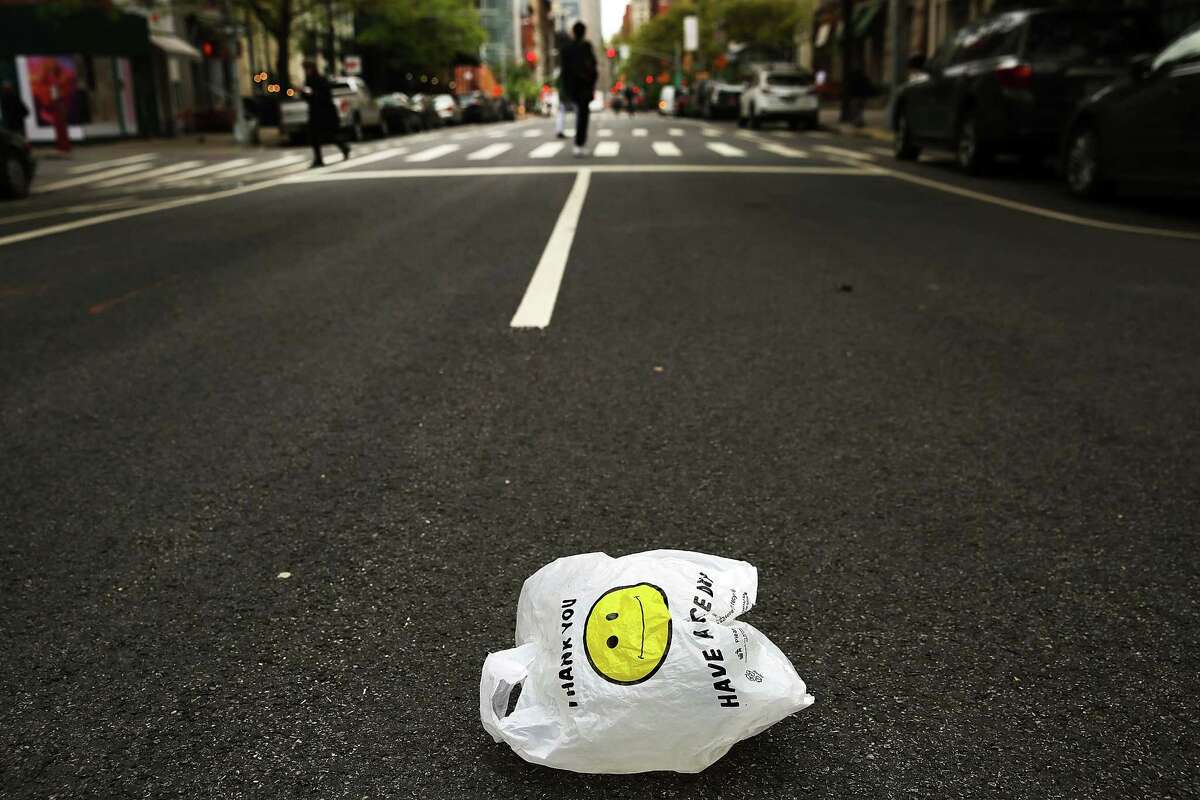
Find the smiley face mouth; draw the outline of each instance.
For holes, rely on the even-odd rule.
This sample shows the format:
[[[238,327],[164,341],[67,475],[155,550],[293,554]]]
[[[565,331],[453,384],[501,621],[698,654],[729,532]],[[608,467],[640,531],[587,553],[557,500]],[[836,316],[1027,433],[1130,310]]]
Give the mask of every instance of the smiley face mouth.
[[[645,611],[639,595],[633,596],[638,603],[641,616],[641,643],[639,653],[639,659],[644,660],[645,628]]]

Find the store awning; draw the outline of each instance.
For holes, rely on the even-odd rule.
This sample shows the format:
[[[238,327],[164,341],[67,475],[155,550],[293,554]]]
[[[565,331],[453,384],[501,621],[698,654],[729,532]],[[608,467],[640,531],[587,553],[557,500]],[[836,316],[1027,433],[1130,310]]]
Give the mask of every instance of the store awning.
[[[168,55],[180,57],[198,61],[202,58],[201,53],[193,46],[178,36],[170,33],[150,33],[150,39],[153,45]]]

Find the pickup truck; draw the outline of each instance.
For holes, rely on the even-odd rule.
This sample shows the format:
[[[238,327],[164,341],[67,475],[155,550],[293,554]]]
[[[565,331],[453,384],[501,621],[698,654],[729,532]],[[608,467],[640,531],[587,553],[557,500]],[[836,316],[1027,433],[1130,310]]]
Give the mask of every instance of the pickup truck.
[[[356,77],[338,77],[330,80],[333,100],[338,110],[341,127],[349,130],[356,141],[363,141],[367,127],[376,129],[382,137],[388,135],[388,126],[379,106],[362,80]],[[280,130],[282,135],[295,144],[305,137],[308,123],[308,105],[302,98],[283,102],[280,106]]]

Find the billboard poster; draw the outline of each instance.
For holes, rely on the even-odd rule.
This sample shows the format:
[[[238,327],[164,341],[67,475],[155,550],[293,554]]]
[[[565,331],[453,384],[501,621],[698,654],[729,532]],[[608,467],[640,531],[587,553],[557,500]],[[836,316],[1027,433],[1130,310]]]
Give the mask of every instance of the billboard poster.
[[[33,101],[31,105],[35,122],[37,126],[54,127],[54,105],[57,98],[62,98],[67,114],[67,124],[76,126],[87,124],[90,120],[86,93],[80,91],[78,71],[75,58],[68,55],[49,55],[26,56],[25,62],[28,75],[28,86]]]
[[[26,121],[27,136],[32,141],[54,141],[55,103],[60,99],[65,111],[69,138],[75,142],[86,138],[124,136],[138,133],[133,91],[133,75],[128,59],[117,57],[80,55],[38,55],[17,55],[16,60],[19,87],[23,98],[32,113]]]

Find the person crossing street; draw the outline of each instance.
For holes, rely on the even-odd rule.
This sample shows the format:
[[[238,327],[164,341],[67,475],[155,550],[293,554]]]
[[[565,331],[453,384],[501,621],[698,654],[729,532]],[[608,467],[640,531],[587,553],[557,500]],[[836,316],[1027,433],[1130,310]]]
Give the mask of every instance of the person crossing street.
[[[568,100],[575,107],[576,115],[575,143],[573,151],[576,156],[586,155],[587,131],[590,111],[589,106],[593,96],[598,75],[596,58],[591,43],[585,39],[586,27],[583,22],[576,22],[572,28],[573,40],[563,47],[561,55],[561,74],[562,86]]]
[[[303,91],[304,98],[308,105],[308,130],[313,153],[313,168],[323,167],[322,145],[329,141],[333,141],[341,151],[344,159],[349,159],[350,148],[341,130],[340,117],[332,96],[332,88],[328,80],[320,74],[314,61],[305,61],[303,65],[306,85]]]

